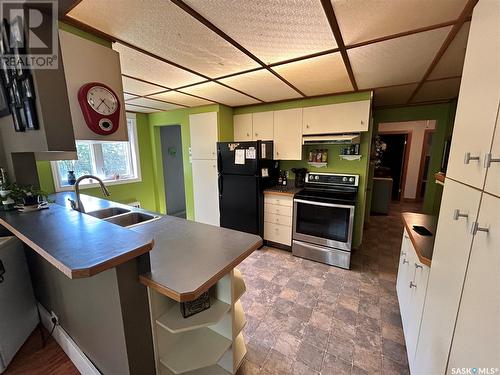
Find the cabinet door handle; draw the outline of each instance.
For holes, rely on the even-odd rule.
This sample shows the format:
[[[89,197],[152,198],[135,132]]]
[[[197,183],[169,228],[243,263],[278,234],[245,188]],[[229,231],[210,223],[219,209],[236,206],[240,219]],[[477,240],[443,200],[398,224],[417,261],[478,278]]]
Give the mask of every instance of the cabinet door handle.
[[[453,213],[453,220],[457,220],[461,217],[468,218],[468,214],[466,213],[461,213],[459,209],[455,209]]]
[[[247,134],[246,134],[248,138],[250,135],[248,132]]]
[[[306,128],[309,128],[311,126],[307,125],[306,124]]]
[[[496,162],[500,162],[500,158],[493,158],[490,152],[485,155],[484,166],[485,168],[489,168],[491,164],[491,163]]]
[[[258,133],[255,133],[255,136],[258,136]]]
[[[469,163],[471,160],[480,162],[478,161],[480,160],[480,156],[471,156],[471,154],[472,153],[469,152],[465,153],[464,162],[464,164],[469,164]]]
[[[401,254],[402,256],[406,256],[406,253],[402,251]]]
[[[404,237],[405,239],[409,239],[409,236],[405,234]]]
[[[403,264],[409,264],[409,261],[406,259],[404,259],[403,262]]]
[[[416,288],[417,286],[417,284],[415,284],[411,281],[410,280],[409,287],[412,288]]]
[[[423,266],[417,263],[415,263],[415,268],[417,269],[421,268],[419,269],[423,269]]]
[[[472,225],[471,229],[471,233],[472,235],[476,235],[478,231],[483,232],[489,233],[489,228],[487,227],[479,227],[479,223],[477,222],[473,222]]]

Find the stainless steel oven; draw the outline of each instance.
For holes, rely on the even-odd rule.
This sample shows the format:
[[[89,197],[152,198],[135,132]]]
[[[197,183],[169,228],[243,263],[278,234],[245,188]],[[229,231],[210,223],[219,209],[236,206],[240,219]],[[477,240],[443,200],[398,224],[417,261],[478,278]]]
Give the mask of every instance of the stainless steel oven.
[[[293,236],[292,251],[294,255],[345,268],[350,268],[350,253],[352,245],[355,207],[359,178],[357,175],[342,175],[326,173],[309,173],[306,177],[306,187],[294,197]]]

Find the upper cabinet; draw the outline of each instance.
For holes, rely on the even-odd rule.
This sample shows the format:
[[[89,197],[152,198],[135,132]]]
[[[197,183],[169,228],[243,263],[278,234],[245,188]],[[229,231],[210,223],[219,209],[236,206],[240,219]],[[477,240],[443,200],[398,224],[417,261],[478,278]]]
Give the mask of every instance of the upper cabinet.
[[[303,135],[309,135],[358,132],[368,131],[370,114],[371,100],[365,100],[353,102],[343,103],[303,108]]]
[[[498,19],[500,12],[500,1],[480,1],[475,8],[468,38],[465,61],[463,70],[449,161],[447,176],[482,190],[487,170],[485,163],[485,156],[490,153],[490,148],[494,131],[500,97],[500,55],[497,50],[500,43],[500,34],[498,30]],[[493,178],[499,179],[499,168],[496,164]],[[499,158],[498,154],[493,156]]]
[[[253,140],[273,140],[274,126],[274,116],[272,110],[267,112],[254,113],[252,114],[253,124]]]
[[[488,168],[486,179],[485,187],[485,191],[500,197],[500,110],[497,119],[496,128],[493,140],[492,145],[491,151],[488,157],[489,162],[485,161],[486,165]]]
[[[252,126],[252,114],[242,114],[233,116],[234,126],[234,141],[252,141],[252,135],[253,131]]]
[[[194,160],[212,160],[216,159],[216,151],[218,138],[217,121],[217,112],[209,112],[207,113],[193,114],[189,116],[191,149],[191,158]]]
[[[274,111],[274,158],[278,160],[302,160],[302,108],[297,108],[295,109],[291,109],[278,111]]]

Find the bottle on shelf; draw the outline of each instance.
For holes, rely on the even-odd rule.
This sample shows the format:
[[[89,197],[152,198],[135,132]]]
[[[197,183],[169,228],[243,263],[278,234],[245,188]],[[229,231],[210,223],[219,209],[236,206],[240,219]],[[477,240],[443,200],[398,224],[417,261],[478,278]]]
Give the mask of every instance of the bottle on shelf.
[[[287,186],[287,172],[286,170],[283,174],[282,182],[282,186]]]
[[[283,179],[283,173],[281,170],[279,173],[278,181],[278,185],[282,185]]]

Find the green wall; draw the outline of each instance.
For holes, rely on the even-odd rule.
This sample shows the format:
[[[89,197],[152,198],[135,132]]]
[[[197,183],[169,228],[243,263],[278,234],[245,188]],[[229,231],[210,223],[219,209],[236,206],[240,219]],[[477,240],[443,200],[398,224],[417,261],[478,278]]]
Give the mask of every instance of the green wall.
[[[442,193],[442,186],[434,183],[434,174],[440,170],[445,140],[452,134],[454,120],[456,109],[456,101],[448,103],[394,108],[386,109],[374,110],[373,115],[375,133],[378,128],[378,123],[408,121],[431,120],[436,120],[436,131],[434,132],[428,176],[429,183],[424,196],[424,213],[438,215],[440,206]]]
[[[167,203],[165,197],[165,192],[163,170],[160,130],[161,126],[180,125],[181,131],[183,153],[184,175],[184,179],[186,199],[186,214],[188,219],[194,220],[194,205],[192,171],[191,164],[189,158],[190,137],[189,124],[189,115],[198,113],[213,112],[218,112],[218,132],[220,141],[229,141],[233,139],[233,112],[232,108],[220,105],[211,105],[202,107],[186,108],[163,112],[152,113],[148,115],[149,125],[151,130],[150,139],[152,156],[153,176],[152,182],[154,187],[157,211],[163,213],[167,212]]]
[[[362,159],[357,161],[350,161],[344,160],[339,158],[340,150],[343,146],[339,145],[319,146],[308,146],[303,148],[303,160],[297,161],[281,161],[280,166],[281,170],[291,170],[291,168],[306,168],[310,171],[319,172],[347,173],[360,174],[360,183],[357,203],[355,212],[353,242],[353,247],[358,248],[361,244],[362,240],[365,212],[367,180],[372,128],[367,132],[361,134],[361,149]],[[360,92],[352,94],[327,96],[318,98],[304,99],[290,101],[286,102],[253,106],[234,108],[234,114],[238,114],[297,108],[347,102],[371,99],[371,92]],[[310,150],[315,148],[328,149],[328,163],[327,167],[321,168],[310,167],[305,160]],[[294,174],[290,171],[292,178]]]

